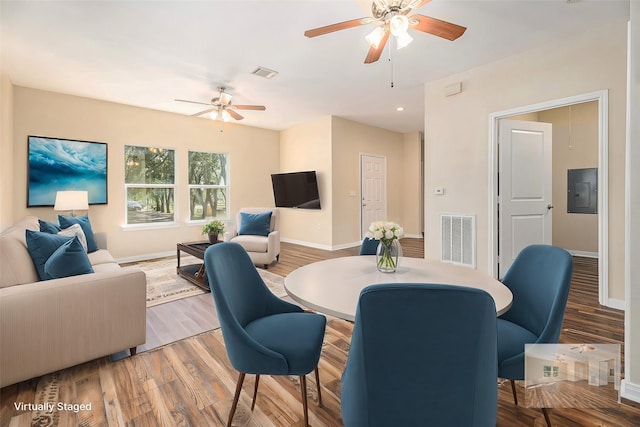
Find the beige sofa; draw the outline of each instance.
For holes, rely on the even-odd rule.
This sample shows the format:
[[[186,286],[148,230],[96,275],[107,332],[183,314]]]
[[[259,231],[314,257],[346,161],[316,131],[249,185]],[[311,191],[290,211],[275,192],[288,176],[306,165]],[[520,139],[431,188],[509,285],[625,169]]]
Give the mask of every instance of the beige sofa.
[[[146,276],[138,267],[120,268],[109,252],[102,248],[88,255],[95,273],[45,281],[40,281],[26,246],[25,229],[39,230],[38,218],[29,216],[0,233],[0,387],[35,377],[128,349],[135,355],[136,346],[143,344],[146,338]]]
[[[279,209],[275,208],[241,208],[237,214],[235,226],[227,226],[223,237],[224,241],[232,241],[241,245],[247,252],[255,265],[262,265],[265,269],[274,261],[278,260],[280,254]],[[254,235],[239,235],[238,232],[242,226],[242,213],[255,214],[265,213],[271,211],[272,213],[270,223],[268,236]]]

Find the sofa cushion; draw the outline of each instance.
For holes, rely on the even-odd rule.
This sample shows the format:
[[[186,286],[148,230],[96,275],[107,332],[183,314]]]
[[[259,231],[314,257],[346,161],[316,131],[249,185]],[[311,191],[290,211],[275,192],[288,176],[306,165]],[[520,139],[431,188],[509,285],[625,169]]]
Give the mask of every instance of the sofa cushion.
[[[66,216],[62,215],[58,215],[58,220],[61,227],[65,228],[69,227],[74,224],[80,224],[85,235],[86,236],[88,253],[91,253],[99,249],[98,248],[91,225],[88,215],[87,213],[86,215],[78,217]]]
[[[6,287],[39,281],[39,277],[28,251],[26,241],[25,230],[39,231],[39,227],[38,218],[34,216],[27,216],[15,224],[15,225],[4,230],[0,236],[0,287]]]
[[[73,237],[77,237],[83,248],[86,253],[88,249],[86,237],[82,228],[79,224],[75,224],[58,232],[57,234],[63,236]]]
[[[47,280],[92,273],[94,272],[91,265],[85,249],[82,245],[78,236],[76,235],[68,241],[64,243],[54,251],[44,264],[44,270]]]
[[[233,238],[232,241],[239,244],[248,252],[261,252],[266,253],[268,250],[268,237],[252,235],[240,235]]]
[[[103,249],[100,249],[96,251],[89,254],[88,255],[91,265],[95,267],[95,266],[105,264],[115,264],[117,267],[116,261],[108,251]]]
[[[38,220],[39,225],[41,233],[42,232],[44,232],[52,234],[57,234],[61,229],[58,225],[50,222],[39,219]]]
[[[36,231],[25,230],[27,247],[33,263],[34,264],[40,280],[47,280],[47,275],[44,269],[45,264],[51,255],[63,244],[71,240],[71,237],[63,236]]]
[[[240,213],[240,227],[238,233],[240,235],[245,235],[268,236],[270,229],[272,211],[265,212],[256,214],[243,212]]]

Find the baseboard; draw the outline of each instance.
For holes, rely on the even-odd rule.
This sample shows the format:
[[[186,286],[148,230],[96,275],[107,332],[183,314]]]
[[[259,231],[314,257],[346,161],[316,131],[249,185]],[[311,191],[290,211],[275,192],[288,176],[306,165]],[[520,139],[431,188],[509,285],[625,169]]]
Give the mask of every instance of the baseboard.
[[[355,247],[359,247],[362,243],[361,241],[356,241],[358,242],[354,242],[338,245],[332,246],[332,250],[346,249]]]
[[[621,387],[620,394],[621,398],[633,401],[634,402],[640,403],[640,384],[634,384],[630,382],[626,379],[621,380]]]
[[[161,252],[139,255],[130,257],[120,258],[116,259],[116,262],[120,264],[136,262],[149,260],[168,257],[172,256],[176,256],[176,250],[173,251]]]
[[[568,250],[571,254],[572,256],[590,258],[598,258],[598,253],[596,252],[581,251],[573,250]]]
[[[326,245],[320,244],[312,242],[302,241],[294,239],[285,238],[281,238],[281,241],[284,242],[308,247],[325,250],[331,251],[333,247]]]
[[[420,234],[405,234],[404,237],[407,238],[419,238],[417,239],[424,237]]]
[[[625,305],[625,301],[623,300],[608,298],[605,305],[607,307],[625,311],[626,306]]]

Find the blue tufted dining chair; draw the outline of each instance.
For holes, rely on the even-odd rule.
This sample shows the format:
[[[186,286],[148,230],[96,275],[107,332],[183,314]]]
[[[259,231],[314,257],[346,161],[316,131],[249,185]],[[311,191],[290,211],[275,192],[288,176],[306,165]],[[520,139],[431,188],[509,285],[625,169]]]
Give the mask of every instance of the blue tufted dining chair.
[[[515,405],[518,404],[515,384],[515,380],[524,380],[524,344],[547,343],[557,343],[559,338],[570,286],[573,264],[572,256],[564,249],[548,245],[532,245],[525,248],[520,252],[503,278],[503,282],[513,293],[513,302],[511,308],[504,314],[498,318],[498,377],[510,380]],[[541,408],[547,424],[552,427],[546,408]]]
[[[348,359],[342,378],[341,401],[342,416],[345,427],[378,427],[399,426],[408,427],[435,426],[478,427],[495,426],[497,406],[496,309],[492,296],[482,290],[457,285],[415,284],[385,284],[368,286],[360,294]]]
[[[371,239],[367,237],[365,237],[362,242],[361,245],[359,255],[376,255],[377,248],[380,242],[379,240],[375,239]]]
[[[227,353],[231,363],[239,373],[234,399],[229,415],[227,426],[231,425],[246,374],[256,374],[256,379],[251,410],[255,406],[260,374],[300,376],[305,426],[308,425],[306,374],[315,370],[319,405],[322,405],[319,377],[317,368],[325,332],[326,320],[322,315],[304,312],[301,308],[275,296],[264,283],[246,251],[237,243],[225,242],[210,246],[204,256],[205,267],[220,322]]]

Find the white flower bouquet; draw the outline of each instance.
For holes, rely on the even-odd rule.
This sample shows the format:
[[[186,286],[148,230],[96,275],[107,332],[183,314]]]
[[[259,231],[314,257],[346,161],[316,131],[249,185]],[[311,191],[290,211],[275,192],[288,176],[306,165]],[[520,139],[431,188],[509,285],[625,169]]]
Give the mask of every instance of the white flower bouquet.
[[[395,242],[404,236],[404,231],[402,227],[396,223],[384,221],[378,221],[371,223],[366,235],[370,239],[375,239],[380,241],[381,248],[378,249],[377,265],[380,271],[394,272],[397,268],[398,247]]]

